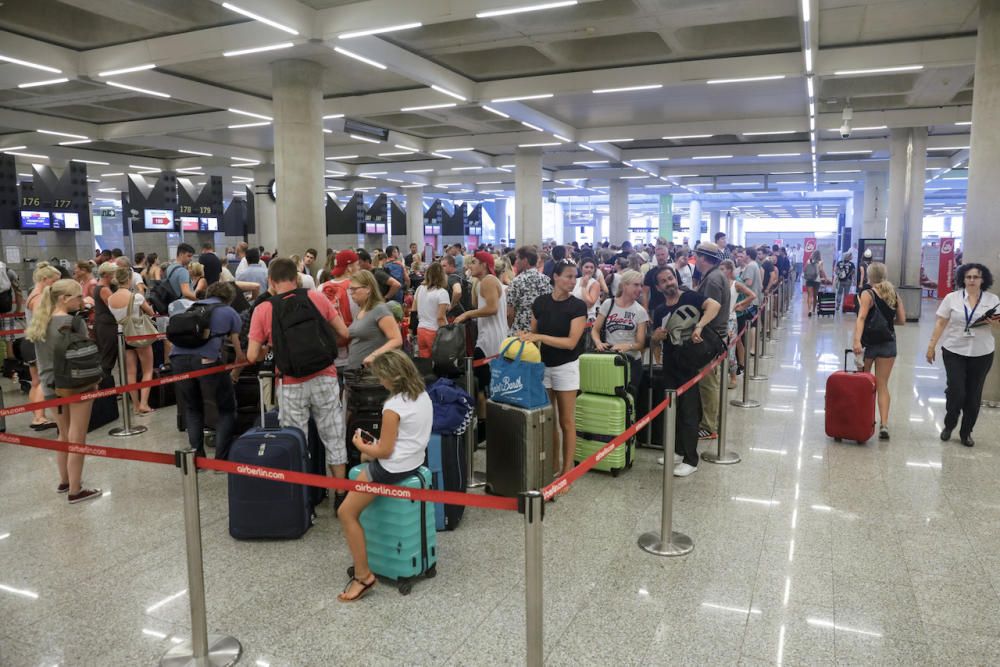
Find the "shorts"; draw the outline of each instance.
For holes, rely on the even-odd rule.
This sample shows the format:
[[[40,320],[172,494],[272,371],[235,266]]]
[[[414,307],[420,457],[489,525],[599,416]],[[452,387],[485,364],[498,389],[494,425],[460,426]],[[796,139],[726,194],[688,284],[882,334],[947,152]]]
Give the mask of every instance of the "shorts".
[[[865,347],[864,352],[865,359],[884,358],[895,358],[897,355],[897,345],[895,339],[887,342],[870,345]]]
[[[487,396],[489,396],[489,388],[491,375],[489,363],[482,365],[473,367],[473,373],[479,392],[483,392]],[[481,348],[476,347],[473,356],[474,360],[484,359],[487,356]]]
[[[580,383],[579,359],[556,366],[545,366],[543,384],[546,389],[551,389],[555,391],[579,391]]]
[[[806,287],[810,288],[814,288],[818,289],[820,286],[820,281],[816,280],[806,280]]]
[[[437,330],[418,327],[417,332],[418,354],[419,358],[431,358],[432,348],[437,334]]]
[[[392,472],[385,470],[378,459],[374,459],[366,464],[366,471],[369,481],[376,483],[387,484],[396,484],[416,474],[419,468],[404,472]]]
[[[326,449],[326,464],[331,465],[339,465],[348,463],[346,445],[344,419],[344,411],[342,407],[338,379],[327,375],[321,375],[304,382],[293,384],[281,383],[279,420],[282,427],[297,426],[304,434],[309,432],[308,424],[310,417],[315,421],[318,434]]]

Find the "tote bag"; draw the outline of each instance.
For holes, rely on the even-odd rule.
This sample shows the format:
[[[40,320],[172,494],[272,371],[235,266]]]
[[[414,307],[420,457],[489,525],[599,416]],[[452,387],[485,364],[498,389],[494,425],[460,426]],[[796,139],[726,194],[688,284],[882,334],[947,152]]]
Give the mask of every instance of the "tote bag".
[[[499,357],[491,362],[490,399],[496,402],[509,404],[526,409],[543,407],[549,404],[547,393],[543,385],[544,371],[545,367],[543,363],[530,363],[522,360],[525,342],[512,340],[501,351]],[[505,355],[508,349],[517,342],[520,346],[514,359],[508,359]]]
[[[127,314],[123,319],[119,321],[126,338],[137,336],[141,336],[159,333],[156,325],[151,318],[141,311],[134,315],[135,293],[132,293],[129,302]],[[139,341],[131,341],[128,343],[131,347],[138,348],[150,346],[157,340],[153,338]]]

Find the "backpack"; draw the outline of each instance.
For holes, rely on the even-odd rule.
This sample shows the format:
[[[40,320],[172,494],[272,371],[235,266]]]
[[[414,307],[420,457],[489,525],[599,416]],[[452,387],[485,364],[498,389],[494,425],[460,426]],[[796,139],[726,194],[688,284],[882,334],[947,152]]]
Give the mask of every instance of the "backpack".
[[[810,261],[806,263],[803,274],[804,278],[808,281],[814,281],[818,280],[818,263]]]
[[[457,324],[453,323],[440,327],[437,331],[432,347],[431,356],[433,363],[434,373],[440,377],[456,377],[465,371],[466,337],[464,324]]]
[[[884,302],[872,288],[869,292],[873,300],[865,321],[862,336],[862,345],[866,347],[895,340],[894,328],[882,312],[879,306]]]
[[[168,306],[174,301],[180,298],[181,295],[175,294],[170,286],[169,280],[171,276],[177,269],[181,268],[181,264],[173,264],[167,271],[161,280],[153,282],[146,296],[147,300],[156,312],[162,314],[168,312]]]
[[[87,336],[78,332],[77,327],[85,326],[83,317],[76,314],[70,324],[59,328],[59,334],[54,342],[53,359],[53,386],[57,389],[82,389],[97,384],[104,374],[100,362],[100,354],[97,344]]]
[[[269,301],[272,307],[272,337],[275,365],[282,374],[297,378],[302,378],[320,372],[334,363],[338,355],[336,333],[309,298],[307,289],[299,288],[289,292],[271,297]]]
[[[431,400],[433,408],[432,432],[444,435],[452,434],[459,435],[463,434],[469,426],[475,409],[473,400],[465,390],[450,379],[442,378],[425,388]]]
[[[211,327],[211,318],[212,312],[224,304],[218,303],[195,302],[185,311],[170,317],[166,331],[167,339],[174,345],[182,348],[191,349],[199,348],[212,338],[224,336],[225,334],[212,334]]]

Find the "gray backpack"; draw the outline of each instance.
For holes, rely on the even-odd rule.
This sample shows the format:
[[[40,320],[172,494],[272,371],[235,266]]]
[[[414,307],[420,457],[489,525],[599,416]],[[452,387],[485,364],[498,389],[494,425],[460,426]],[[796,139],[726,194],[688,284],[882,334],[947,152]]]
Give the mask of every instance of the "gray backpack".
[[[85,321],[82,316],[76,314],[70,324],[60,327],[58,335],[54,343],[54,388],[59,389],[82,389],[97,384],[104,374],[100,363],[100,354],[96,343],[87,336],[76,331]]]
[[[810,261],[805,266],[803,274],[805,279],[809,281],[814,281],[818,279],[819,272],[818,271],[818,263]]]

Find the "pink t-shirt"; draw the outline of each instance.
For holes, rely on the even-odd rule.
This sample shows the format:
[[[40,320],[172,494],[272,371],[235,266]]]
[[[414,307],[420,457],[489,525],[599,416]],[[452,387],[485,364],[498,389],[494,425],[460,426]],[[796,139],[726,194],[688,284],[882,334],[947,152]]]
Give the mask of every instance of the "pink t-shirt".
[[[248,339],[263,345],[272,345],[272,307],[270,301],[265,301],[256,306],[253,312]],[[325,320],[330,321],[335,317],[336,311],[331,303],[321,292],[314,290],[308,290],[307,295]],[[296,378],[289,376],[282,376],[282,382],[290,385],[302,383],[320,376],[337,377],[336,367],[332,364],[325,369],[306,377]]]

